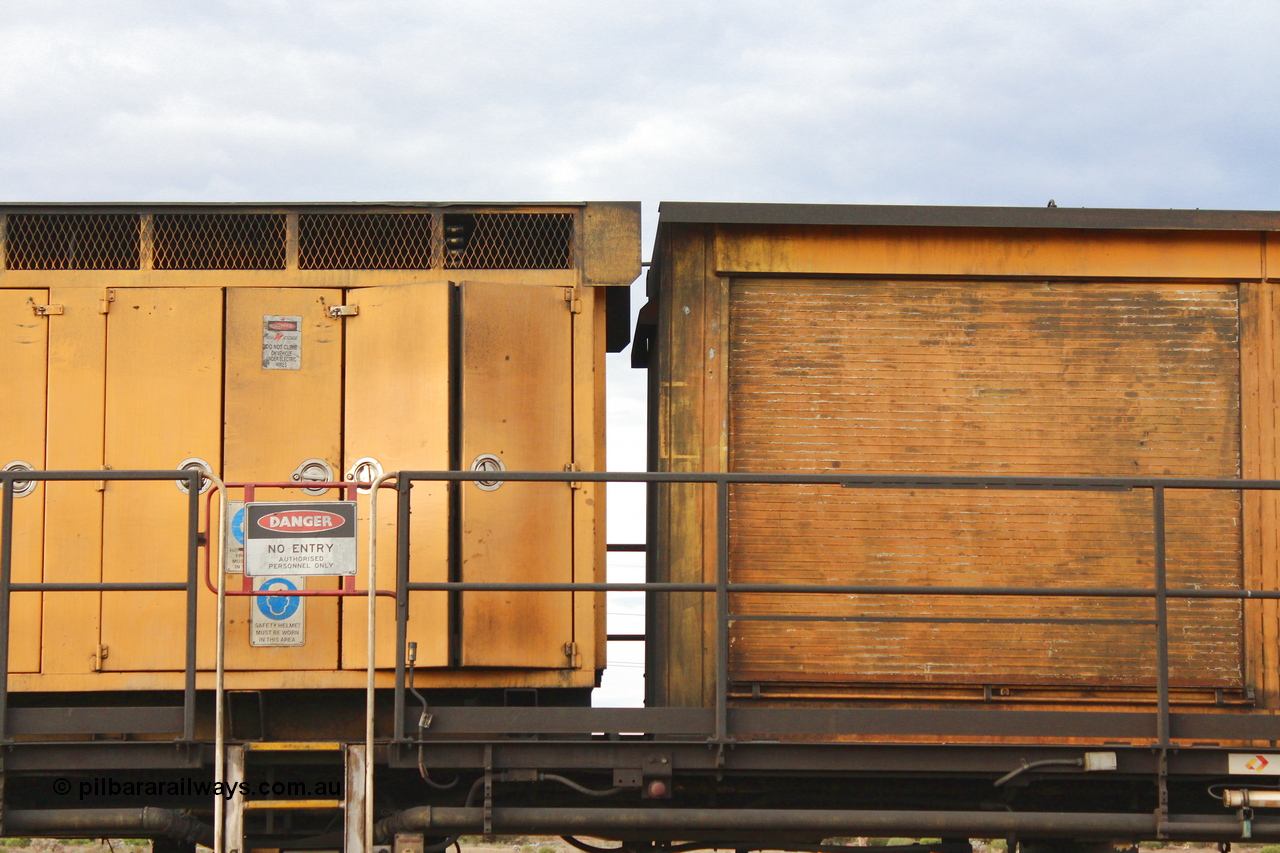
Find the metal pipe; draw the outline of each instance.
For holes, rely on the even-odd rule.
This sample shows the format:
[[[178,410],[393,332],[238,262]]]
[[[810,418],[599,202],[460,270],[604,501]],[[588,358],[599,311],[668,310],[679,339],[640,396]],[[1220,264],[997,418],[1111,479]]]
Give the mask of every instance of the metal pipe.
[[[935,811],[647,808],[494,808],[492,812],[494,832],[541,834],[590,834],[605,837],[684,837],[684,833],[820,833],[825,835],[998,836],[1014,833],[1026,837],[1154,838],[1156,819],[1155,814],[979,811]],[[477,807],[441,807],[424,806],[406,810],[379,821],[377,841],[385,844],[398,832],[411,831],[444,834],[479,832],[483,825],[484,809]],[[1219,840],[1240,837],[1241,825],[1233,816],[1197,815],[1173,817],[1166,825],[1171,837]],[[1261,818],[1253,820],[1253,837],[1280,838],[1280,818]]]
[[[1280,807],[1280,790],[1269,789],[1259,790],[1255,789],[1233,790],[1223,790],[1223,806],[1233,808],[1275,808]]]
[[[183,740],[189,743],[195,740],[197,645],[199,578],[199,550],[200,471],[193,469],[188,487],[188,567],[186,588],[187,600],[185,630],[185,663],[183,705]]]
[[[1246,489],[1280,489],[1280,480],[1213,478],[1190,478],[1186,476],[994,476],[972,475],[922,476],[894,474],[794,474],[744,473],[723,471],[588,471],[503,471],[502,479],[515,482],[567,483],[726,483],[813,485],[843,485],[847,487],[888,488],[923,488],[1060,489],[1064,491],[1106,489],[1147,489],[1159,486],[1174,489],[1220,489],[1237,493]],[[468,482],[485,479],[489,474],[484,471],[398,471],[407,480],[437,480],[441,482]],[[32,479],[28,471],[22,471],[18,479]]]
[[[803,484],[877,488],[947,489],[956,488],[979,488],[1000,489],[1041,488],[1057,490],[1096,489],[1150,489],[1158,486],[1167,489],[1218,490],[1280,490],[1280,480],[1213,478],[1038,477],[942,476],[907,477],[890,475],[862,475],[702,472],[610,472],[504,471],[504,481],[550,482],[710,483],[753,484]],[[172,470],[72,471],[37,470],[0,473],[0,480],[73,481],[127,480],[180,480],[185,476]],[[399,476],[410,481],[474,481],[489,478],[485,471],[398,471]],[[282,482],[259,484],[263,487],[308,488],[330,484]],[[334,482],[333,487],[348,486]]]
[[[228,531],[228,497],[226,485],[218,478],[209,476],[219,493],[219,540],[217,572],[216,626],[215,675],[215,752],[214,759],[215,781],[215,792],[223,791],[225,783],[225,676],[225,628],[226,572],[221,562],[226,550]],[[221,794],[215,793],[214,808],[213,853],[225,853],[225,840],[224,831],[226,800]]]
[[[136,808],[5,810],[5,829],[6,833],[48,837],[100,837],[163,836],[183,842],[212,846],[215,842],[213,829],[190,815],[168,809],[144,807]]]
[[[973,617],[909,617],[845,615],[789,614],[729,614],[731,621],[790,622],[830,622],[954,624],[1067,625],[1081,626],[1086,625],[1128,625],[1153,626],[1157,624],[1156,620],[1146,619],[1070,618],[1041,617],[1037,618]]]
[[[366,747],[364,816],[365,820],[364,846],[366,851],[372,851],[375,826],[374,797],[374,736],[376,655],[376,595],[367,595],[367,657],[365,741]],[[378,477],[371,485],[369,493],[368,584],[369,590],[377,590],[377,543],[378,521],[377,511],[379,490],[386,481],[396,479],[395,471]]]
[[[407,587],[409,578],[410,518],[411,483],[397,483],[396,562],[396,662],[393,711],[393,740],[403,740],[405,728],[405,673],[409,593]]]
[[[727,483],[719,482],[716,486],[716,591],[715,596],[716,618],[716,633],[715,728],[714,739],[722,751],[729,738],[727,700],[729,676],[729,593],[729,488]]]
[[[1165,511],[1165,497],[1163,487],[1157,486],[1152,489],[1153,501],[1155,598],[1156,626],[1157,729],[1158,742],[1162,748],[1170,745],[1168,631]]]
[[[2,480],[3,494],[0,504],[0,742],[8,740],[7,721],[10,615],[12,576],[13,528],[14,494],[15,482],[11,477]]]
[[[19,592],[79,591],[185,591],[189,588],[186,582],[84,582],[82,583],[25,583],[11,584],[12,591]]]
[[[862,475],[714,472],[577,472],[549,471],[503,471],[503,481],[551,482],[709,483],[829,485],[872,488],[951,489],[958,488],[1076,490],[1150,489],[1159,486],[1170,489],[1217,490],[1280,490],[1280,480],[1217,478],[1127,477],[943,476]],[[401,477],[411,481],[470,481],[486,479],[491,474],[472,471],[422,471],[398,471]],[[32,479],[29,472],[22,472],[21,479]]]
[[[727,588],[730,593],[977,596],[1017,596],[1123,598],[1156,598],[1155,588],[1109,587],[1020,587],[859,585],[841,584],[826,585],[747,583],[729,583]],[[610,592],[715,592],[718,585],[711,583],[686,583],[664,582],[642,583],[609,583],[461,582],[413,582],[407,585],[410,591],[533,591],[548,592],[587,591]],[[1178,589],[1166,589],[1166,598],[1195,599],[1280,599],[1280,590]]]

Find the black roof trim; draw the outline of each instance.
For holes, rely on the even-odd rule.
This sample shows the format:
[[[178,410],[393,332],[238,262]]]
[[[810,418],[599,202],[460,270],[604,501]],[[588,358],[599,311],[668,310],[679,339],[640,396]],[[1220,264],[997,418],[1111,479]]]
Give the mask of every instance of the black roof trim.
[[[586,207],[600,202],[567,201],[563,202],[452,202],[383,201],[379,202],[0,202],[0,213],[37,212],[41,213],[126,211],[135,212],[207,211],[212,212],[276,212],[294,210],[314,211],[319,210],[357,211],[371,209],[396,210],[465,208],[469,210],[520,208],[577,208]]]
[[[731,224],[893,226],[995,228],[1034,228],[1250,231],[1280,231],[1280,212],[1270,211],[1081,208],[1046,207],[1042,208],[957,206],[662,202],[658,225],[676,223]]]

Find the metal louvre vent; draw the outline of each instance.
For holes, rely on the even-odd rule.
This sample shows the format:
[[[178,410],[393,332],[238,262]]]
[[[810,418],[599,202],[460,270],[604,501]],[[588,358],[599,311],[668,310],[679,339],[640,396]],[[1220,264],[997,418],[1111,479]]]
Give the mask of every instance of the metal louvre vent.
[[[475,213],[471,214],[444,214],[444,269],[570,269],[573,265],[573,213]]]
[[[9,214],[8,219],[8,238],[6,244],[6,268],[14,270],[41,270],[96,269],[124,270],[139,269],[141,217],[137,214]]]
[[[154,267],[159,270],[234,269],[284,269],[286,260],[286,216],[282,213],[265,214],[157,214],[154,219]]]
[[[300,214],[299,219],[299,268],[304,269],[428,269],[432,267],[431,218],[430,214],[398,213],[344,213],[340,214]]]

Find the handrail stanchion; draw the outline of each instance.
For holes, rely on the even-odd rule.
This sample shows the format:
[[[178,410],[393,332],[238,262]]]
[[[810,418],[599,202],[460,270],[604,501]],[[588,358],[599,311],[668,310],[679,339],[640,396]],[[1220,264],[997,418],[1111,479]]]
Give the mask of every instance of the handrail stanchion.
[[[1170,720],[1167,589],[1166,556],[1165,503],[1164,486],[1156,485],[1152,487],[1153,500],[1155,597],[1156,619],[1157,715],[1157,733],[1160,747],[1168,747],[1170,742]]]
[[[397,479],[397,499],[396,602],[396,658],[393,741],[402,741],[405,731],[405,679],[407,628],[409,600],[407,584],[409,579],[410,513],[410,497],[412,482],[409,478]]]
[[[197,655],[197,623],[199,580],[199,532],[200,472],[194,469],[188,476],[188,515],[187,552],[188,564],[185,636],[184,691],[183,700],[183,740],[189,743],[194,741]]]
[[[716,495],[716,552],[717,576],[715,593],[717,637],[716,648],[715,739],[722,751],[728,740],[728,723],[727,700],[729,673],[729,604],[728,593],[729,571],[729,483],[722,478],[715,481]]]
[[[374,726],[375,704],[377,565],[377,505],[379,489],[385,481],[397,478],[396,472],[389,472],[373,480],[370,486],[369,554],[367,621],[366,738],[365,789],[365,836],[364,841],[365,853],[373,851],[375,826],[374,797]]]
[[[10,603],[11,593],[14,493],[15,483],[12,476],[5,476],[2,481],[3,493],[0,526],[0,742],[7,740],[7,718]]]
[[[224,826],[226,798],[222,794],[222,789],[225,785],[225,753],[226,749],[224,727],[225,669],[225,626],[226,572],[222,562],[226,549],[228,521],[227,515],[228,501],[227,487],[222,480],[212,474],[203,474],[219,490],[219,540],[216,560],[217,574],[215,677],[215,735],[214,846],[213,853],[224,853],[225,841]],[[198,481],[193,492],[198,490]]]

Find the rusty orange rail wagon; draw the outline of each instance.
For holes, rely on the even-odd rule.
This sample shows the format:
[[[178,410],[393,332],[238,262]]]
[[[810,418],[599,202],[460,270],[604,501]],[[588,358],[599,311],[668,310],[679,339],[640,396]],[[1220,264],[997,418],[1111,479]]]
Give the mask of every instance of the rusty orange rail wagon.
[[[612,839],[624,849],[832,849],[834,837],[918,837],[938,853],[961,853],[980,837],[1041,849],[1176,838],[1219,842],[1280,839],[1280,748],[1276,389],[1280,213],[664,203],[633,342],[628,288],[642,268],[636,203],[420,205],[10,205],[0,210],[3,395],[0,471],[1,835],[153,836],[159,849],[441,851],[466,834],[556,834],[589,851]],[[627,347],[649,379],[649,471],[604,471],[605,354]],[[590,708],[606,659],[605,593],[644,593],[648,628],[613,640],[645,645],[646,707]],[[606,483],[648,484],[647,542],[605,543]],[[646,583],[608,583],[606,549],[646,551]]]

